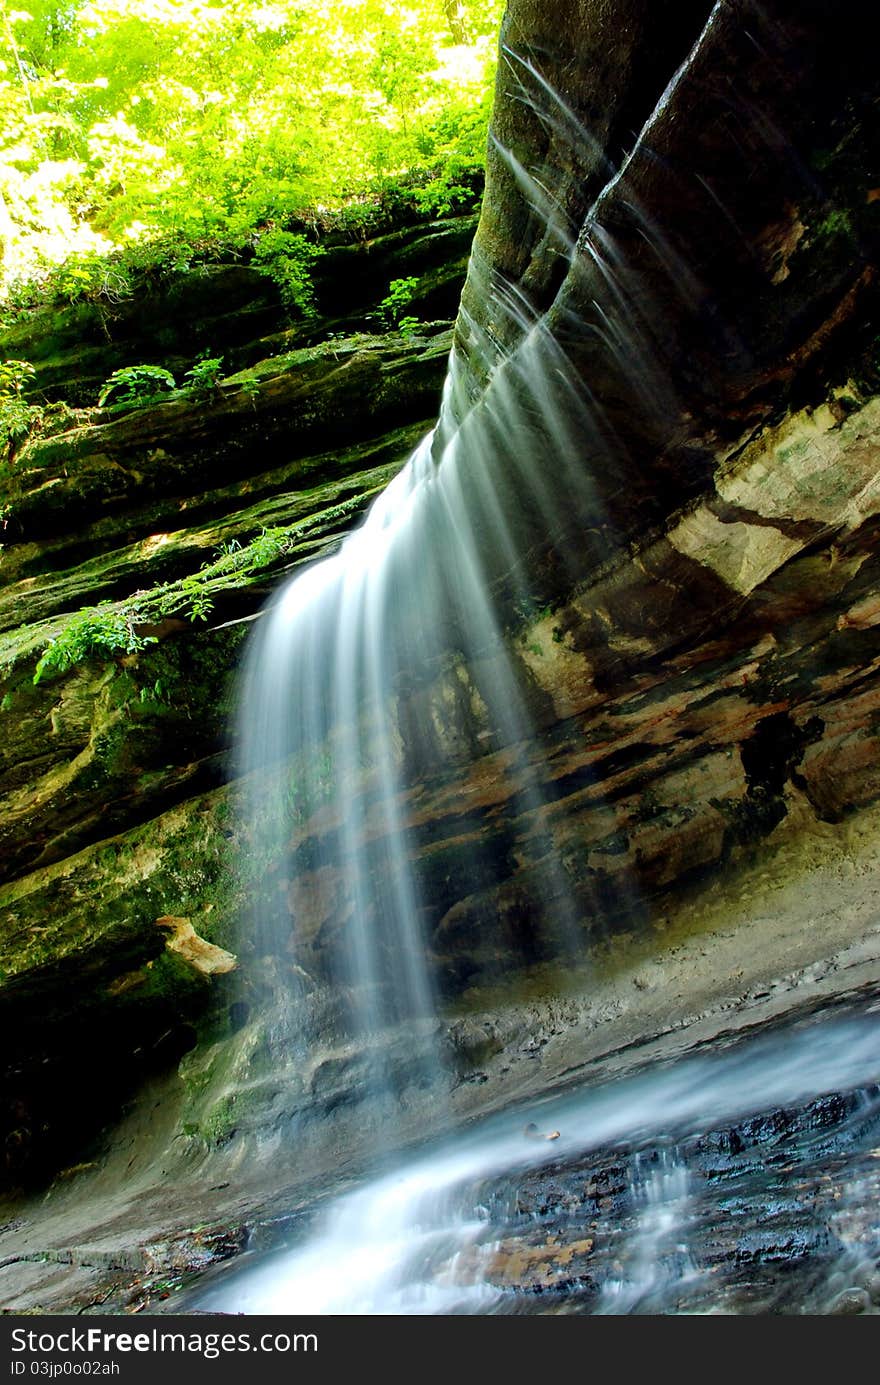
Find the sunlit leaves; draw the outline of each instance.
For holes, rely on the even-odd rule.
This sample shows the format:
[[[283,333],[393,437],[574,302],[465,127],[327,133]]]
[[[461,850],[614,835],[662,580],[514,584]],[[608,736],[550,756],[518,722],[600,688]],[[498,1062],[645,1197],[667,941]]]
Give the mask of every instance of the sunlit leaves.
[[[0,189],[5,203],[5,283],[80,246],[105,247],[144,237],[186,234],[237,236],[316,206],[334,207],[361,195],[370,181],[436,172],[449,174],[453,166],[482,162],[500,0],[224,0],[95,0],[81,5],[32,0],[27,12],[2,11],[7,50],[0,76]]]

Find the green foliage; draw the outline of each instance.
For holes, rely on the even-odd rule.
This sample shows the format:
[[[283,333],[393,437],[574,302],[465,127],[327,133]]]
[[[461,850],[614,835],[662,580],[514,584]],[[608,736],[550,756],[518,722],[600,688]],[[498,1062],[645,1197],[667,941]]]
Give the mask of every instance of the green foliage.
[[[97,654],[136,652],[157,641],[154,637],[140,635],[135,627],[139,617],[136,606],[103,601],[96,606],[80,610],[69,620],[60,633],[49,642],[38,663],[33,678],[35,684],[68,671],[72,667]]]
[[[853,228],[850,214],[845,210],[834,209],[815,226],[815,235],[828,238],[842,236],[850,238],[853,236]]]
[[[185,372],[183,381],[184,387],[189,389],[199,397],[209,397],[217,391],[222,374],[223,357],[217,358],[204,356],[191,368]]]
[[[388,294],[379,304],[379,311],[383,324],[389,328],[397,325],[403,332],[408,332],[418,323],[418,319],[411,315],[406,315],[404,310],[409,306],[418,287],[419,280],[415,277],[411,276],[391,281]]]
[[[255,402],[260,393],[260,381],[253,377],[248,377],[243,380],[240,385],[241,392],[247,396],[251,401],[254,407],[256,407]]]
[[[213,609],[213,599],[205,588],[203,577],[196,573],[179,580],[170,608],[176,614],[185,614],[192,623],[198,621],[205,622]],[[164,609],[164,605],[160,605],[160,610]]]
[[[139,691],[139,701],[143,704],[152,703],[162,706],[168,706],[172,704],[171,690],[166,679],[158,678],[153,681],[152,685],[141,687]]]
[[[16,359],[0,361],[0,460],[9,463],[40,419],[43,411],[40,406],[30,404],[24,397],[23,391],[36,372],[29,362]]]
[[[150,402],[165,392],[175,389],[176,385],[173,375],[169,371],[157,366],[146,364],[119,368],[113,372],[102,388],[98,400],[99,408],[111,403],[128,408],[135,408]]]
[[[306,318],[315,315],[313,284],[311,278],[311,269],[315,259],[325,252],[322,248],[311,243],[302,235],[274,227],[261,235],[254,249],[253,267],[273,280],[278,286],[285,306]]]
[[[93,251],[74,255],[54,269],[52,281],[52,292],[54,297],[71,303],[83,299],[104,302],[111,305],[123,302],[132,296],[135,288],[134,277],[131,267],[123,262],[112,260]]]
[[[223,545],[216,557],[195,572],[119,603],[106,600],[71,616],[59,634],[50,640],[39,659],[33,679],[34,683],[64,673],[90,657],[101,654],[136,653],[158,642],[155,636],[141,634],[139,629],[168,617],[184,617],[193,622],[205,621],[213,608],[216,590],[240,584],[243,575],[265,570],[292,548],[306,525],[266,527],[246,545],[233,540]],[[358,502],[350,499],[323,513],[323,521],[343,519],[352,513]],[[162,700],[168,696],[167,686],[159,680],[142,700]]]
[[[30,405],[18,396],[0,396],[0,450],[6,463],[10,462],[29,435],[40,412],[39,407]]]
[[[31,380],[36,372],[32,364],[26,361],[15,359],[7,359],[0,362],[0,395],[7,396],[21,396],[26,386]]]
[[[17,314],[47,301],[71,304],[82,301],[96,303],[111,314],[115,306],[132,298],[139,290],[164,285],[189,271],[200,253],[207,253],[210,258],[241,255],[243,246],[232,247],[215,240],[198,247],[182,241],[180,237],[160,234],[150,241],[130,240],[121,245],[106,247],[102,250],[72,250],[62,262],[54,264],[42,264],[29,276],[9,277],[6,284],[6,316],[14,321]]]
[[[502,0],[239,0],[31,0],[26,9],[3,9],[4,59],[0,77],[0,202],[3,218],[2,288],[24,305],[30,285],[54,280],[53,291],[70,300],[86,296],[111,305],[129,295],[136,252],[155,244],[159,264],[178,265],[210,242],[245,248],[256,226],[270,235],[296,218],[312,225],[346,211],[354,222],[377,187],[418,186],[425,212],[454,208],[466,194],[469,170],[482,167]],[[297,312],[309,309],[297,251],[287,266],[283,255],[273,269]]]
[[[205,621],[213,608],[214,600],[210,587],[220,579],[245,572],[256,572],[269,566],[289,548],[296,531],[295,527],[264,528],[258,536],[245,546],[233,541],[223,545],[217,558],[196,571],[175,582],[163,585],[152,593],[153,606],[158,616],[183,615],[192,622]]]

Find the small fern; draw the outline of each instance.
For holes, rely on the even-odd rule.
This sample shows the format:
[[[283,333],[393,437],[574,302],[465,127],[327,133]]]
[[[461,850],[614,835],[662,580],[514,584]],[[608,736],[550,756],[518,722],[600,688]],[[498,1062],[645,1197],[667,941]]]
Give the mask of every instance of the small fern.
[[[67,623],[61,632],[51,640],[43,652],[33,676],[33,684],[61,674],[95,654],[112,653],[133,653],[157,642],[155,637],[140,635],[136,628],[139,613],[133,605],[117,606],[109,600],[77,612]]]

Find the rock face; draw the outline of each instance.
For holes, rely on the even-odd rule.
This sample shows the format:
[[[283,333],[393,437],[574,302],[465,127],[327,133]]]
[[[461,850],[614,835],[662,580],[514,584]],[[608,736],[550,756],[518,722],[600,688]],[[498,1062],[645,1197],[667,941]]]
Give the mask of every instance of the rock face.
[[[596,523],[545,537],[529,556],[530,603],[509,626],[509,644],[536,732],[527,754],[545,806],[539,823],[521,791],[521,760],[486,721],[476,670],[455,659],[399,693],[395,714],[411,776],[400,807],[417,847],[431,952],[447,1000],[556,956],[563,900],[543,889],[538,868],[549,842],[589,960],[616,934],[641,935],[662,952],[656,923],[699,885],[734,877],[788,821],[807,832],[840,823],[880,797],[880,571],[876,549],[880,368],[874,323],[880,179],[876,124],[877,76],[860,4],[682,4],[673,22],[646,1],[556,6],[512,0],[494,131],[552,199],[551,225],[495,150],[456,336],[471,400],[540,313],[593,395],[609,447],[595,476]],[[249,874],[280,891],[312,948],[315,978],[337,920],[334,880],[309,868],[315,840],[336,830],[327,819],[302,824],[294,881],[273,880],[233,810],[226,740],[233,675],[250,618],[281,575],[330,551],[434,418],[451,338],[447,321],[408,337],[365,334],[365,298],[340,330],[338,295],[321,326],[287,336],[261,282],[251,299],[238,271],[230,277],[230,375],[207,403],[182,394],[128,415],[91,414],[84,428],[33,442],[19,458],[3,548],[2,932],[9,1178],[40,1177],[154,1070],[180,1067],[184,1089],[176,1131],[201,1149],[358,1104],[367,1055],[331,1049],[288,1084],[276,1074],[287,1033],[255,1019],[287,958],[262,956],[241,928]],[[32,680],[46,642],[70,629],[78,609],[106,600],[130,622],[134,648]],[[460,285],[472,221],[407,233],[394,251],[426,257],[380,261]],[[9,342],[41,365],[41,389],[61,392],[81,323],[62,339]],[[451,1027],[461,1080],[480,1082],[494,1039]],[[94,381],[131,356],[130,321],[109,353],[102,345],[84,375]],[[268,562],[219,563],[269,530],[286,531]],[[492,873],[468,875],[469,841],[494,842]],[[516,282],[528,311],[505,314],[500,277]],[[576,582],[552,558],[563,543],[579,550]],[[106,1076],[84,1104],[75,1076],[94,1067]],[[348,247],[356,282],[366,250]],[[413,1054],[400,1041],[400,1087]],[[164,361],[154,336],[140,354]],[[209,337],[186,337],[190,359]]]
[[[370,240],[328,247],[316,285],[321,317],[291,322],[271,281],[240,267],[212,267],[163,293],[106,311],[87,305],[33,318],[8,331],[3,349],[36,365],[33,397],[77,404],[20,449],[7,474],[0,598],[3,742],[0,760],[2,1006],[8,1042],[3,1078],[6,1179],[37,1178],[64,1159],[149,1072],[191,1048],[206,1007],[232,1032],[241,1021],[231,981],[243,893],[234,876],[238,845],[229,805],[229,735],[235,671],[250,621],[281,574],[334,549],[436,417],[450,343],[450,330],[476,217],[468,215],[399,225]],[[206,347],[225,358],[228,372],[207,392],[182,389],[136,409],[84,407],[113,369],[137,362],[160,363],[178,374]],[[408,335],[380,330],[379,306],[391,278],[417,279],[412,312],[448,314]],[[39,671],[42,654],[73,631],[73,661]],[[106,647],[108,617],[116,622],[116,649]],[[164,926],[168,918],[187,923],[187,937]]]
[[[876,577],[878,366],[874,337],[877,132],[851,130],[876,99],[874,75],[853,65],[852,36],[824,7],[695,6],[658,40],[656,16],[645,6],[571,7],[577,62],[549,42],[543,6],[513,5],[506,18],[505,43],[514,50],[503,70],[494,129],[517,158],[511,167],[496,151],[457,332],[468,398],[475,399],[541,313],[594,401],[593,431],[577,434],[593,489],[592,522],[573,501],[571,527],[539,535],[528,552],[528,607],[509,623],[518,684],[536,730],[526,765],[485,711],[491,656],[470,667],[454,657],[401,688],[395,729],[412,782],[400,812],[413,838],[427,930],[447,995],[509,971],[512,956],[549,960],[558,954],[571,897],[586,948],[622,928],[646,926],[663,908],[662,898],[739,859],[781,824],[795,800],[819,821],[835,822],[875,797],[876,643],[871,615]],[[317,976],[341,921],[347,858],[329,872],[319,844],[340,839],[340,821],[325,813],[302,827],[294,842],[290,915],[313,946],[305,964]],[[646,122],[630,139],[620,174],[608,179],[619,102]],[[626,97],[610,96],[600,51],[630,77]],[[593,102],[604,110],[600,148],[581,127]],[[366,783],[362,816],[381,832],[376,786]],[[475,873],[473,847],[492,840],[492,864]],[[550,855],[562,864],[550,886],[542,864]],[[551,226],[534,208],[546,188]],[[566,476],[548,438],[546,464]],[[558,554],[576,554],[575,582]],[[519,287],[513,310],[507,277]],[[492,479],[505,485],[502,460]]]

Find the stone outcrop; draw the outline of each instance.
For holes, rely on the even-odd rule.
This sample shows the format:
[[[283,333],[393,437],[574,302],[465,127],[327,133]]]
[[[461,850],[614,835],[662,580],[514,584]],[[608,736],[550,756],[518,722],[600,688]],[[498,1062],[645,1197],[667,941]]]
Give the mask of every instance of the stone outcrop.
[[[399,692],[394,713],[402,758],[412,771],[400,808],[416,847],[430,949],[446,1003],[466,1006],[502,981],[549,1046],[580,1024],[594,1033],[632,1003],[585,1020],[583,1007],[537,1022],[521,964],[550,966],[562,949],[563,894],[576,905],[581,957],[600,965],[631,937],[668,963],[666,921],[722,881],[743,896],[780,841],[848,839],[855,812],[880,798],[880,559],[877,554],[880,361],[875,328],[880,166],[876,124],[877,76],[860,4],[687,4],[671,20],[648,3],[566,5],[574,38],[558,51],[559,7],[513,0],[503,35],[520,56],[502,67],[494,130],[557,200],[552,234],[495,152],[456,338],[472,400],[527,328],[527,316],[499,317],[498,275],[513,276],[587,384],[614,445],[595,475],[596,523],[546,536],[529,556],[532,602],[509,621],[509,647],[536,732],[529,747],[507,745],[486,717],[477,670],[454,656]],[[85,1135],[157,1068],[180,1073],[169,1129],[201,1157],[301,1121],[299,1138],[319,1168],[315,1116],[343,1149],[384,1115],[359,1108],[370,1055],[330,1043],[306,1068],[284,1069],[286,1023],[261,1011],[291,959],[265,956],[241,928],[250,870],[309,941],[310,1003],[336,1032],[325,959],[339,920],[339,880],[309,864],[339,826],[326,813],[300,827],[292,881],[273,871],[233,811],[226,737],[234,672],[250,619],[281,576],[331,550],[433,419],[451,337],[445,321],[405,338],[365,333],[368,302],[291,337],[259,298],[253,308],[258,337],[230,348],[235,372],[207,404],[182,395],[123,417],[92,413],[80,432],[38,440],[26,450],[7,517],[0,613],[4,625],[2,991],[10,1031],[8,1169],[14,1179],[71,1154]],[[438,1020],[467,1114],[525,1090],[525,1037],[510,1023]],[[129,602],[139,593],[133,633],[159,642],[32,682],[39,655],[84,604]],[[415,1138],[430,1118],[411,1040],[395,1035],[391,1054]],[[267,565],[201,571],[213,556],[279,525],[290,531]],[[157,921],[169,916],[239,964],[229,971],[194,966]],[[103,1064],[115,1052],[102,1098],[77,1114],[59,1095],[82,1067]],[[636,972],[641,1033],[685,1022]],[[631,305],[626,361],[607,345],[607,315],[622,294]],[[768,955],[802,977],[810,960],[790,957],[771,911],[760,919]],[[44,386],[60,390],[74,338],[45,352]],[[806,918],[816,958],[846,945],[828,921]],[[517,1280],[554,1273],[553,1256],[517,1253]],[[738,985],[718,930],[700,922],[727,987]],[[493,842],[491,874],[469,874],[470,845]],[[459,227],[430,231],[461,271]],[[552,559],[562,544],[578,548],[577,582]],[[555,1078],[578,1067],[575,1041],[552,1067]],[[546,854],[558,860],[559,894],[546,891]],[[744,959],[746,992],[758,994],[761,967]],[[540,788],[540,810],[522,791],[523,765]],[[565,101],[547,109],[536,69]],[[567,237],[582,247],[573,269],[560,251]],[[712,990],[715,1017],[738,1002]],[[190,621],[198,597],[211,602],[206,621]],[[374,784],[352,785],[370,810]]]
[[[0,655],[3,740],[0,752],[0,946],[7,1055],[3,1081],[7,1178],[40,1177],[152,1071],[189,1048],[207,1005],[235,1029],[236,1000],[224,973],[155,925],[165,918],[188,919],[194,936],[219,957],[235,954],[244,897],[235,876],[236,845],[228,792],[235,673],[250,622],[282,575],[335,549],[436,418],[474,216],[393,227],[374,239],[328,247],[315,285],[322,316],[292,322],[270,280],[241,267],[211,267],[167,291],[116,306],[108,319],[96,305],[38,314],[7,332],[3,349],[35,363],[34,400],[67,395],[65,407],[17,453],[8,471],[3,523]],[[181,388],[139,408],[89,404],[113,368],[156,361],[178,374],[206,346],[229,363],[215,387],[202,392]],[[409,335],[382,330],[378,307],[393,277],[414,277],[413,315],[447,312]],[[41,656],[83,619],[93,621],[72,661],[39,672]],[[132,637],[102,651],[99,622],[110,613]],[[84,1098],[73,1094],[78,1073],[103,1073]]]

